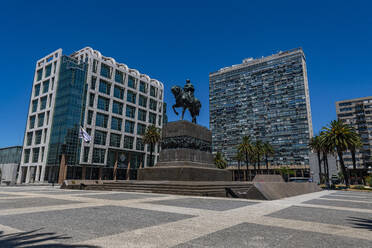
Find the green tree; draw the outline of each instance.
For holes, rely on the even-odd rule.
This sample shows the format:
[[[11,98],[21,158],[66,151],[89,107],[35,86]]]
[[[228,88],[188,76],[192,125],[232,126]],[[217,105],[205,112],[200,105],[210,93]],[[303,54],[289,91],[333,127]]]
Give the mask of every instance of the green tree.
[[[269,156],[273,156],[275,153],[275,151],[273,147],[270,143],[266,142],[263,145],[263,150],[265,158],[265,162],[266,166],[267,174],[269,174],[268,162],[268,158]]]
[[[287,167],[283,166],[285,167],[281,167],[279,170],[279,171],[281,175],[285,181],[288,181],[290,176],[295,174],[295,172],[291,169]]]
[[[350,144],[349,150],[350,150],[352,156],[353,168],[355,171],[356,169],[356,150],[362,147],[362,143],[360,138],[358,135],[358,137],[354,142]]]
[[[322,152],[321,145],[321,138],[318,134],[317,136],[315,136],[310,139],[309,146],[312,150],[313,152],[317,154],[319,170],[319,178],[320,182],[323,182],[323,180],[321,166],[321,150]]]
[[[262,156],[264,153],[264,149],[262,141],[258,140],[253,143],[253,152],[257,165],[258,171],[260,171],[260,165]]]
[[[238,152],[242,153],[245,159],[246,165],[246,180],[248,180],[248,173],[249,159],[250,157],[253,153],[253,147],[251,143],[250,138],[249,136],[244,136],[242,139],[242,143],[238,145]]]
[[[353,128],[346,124],[345,124],[340,120],[333,120],[330,124],[323,128],[321,139],[321,144],[326,146],[333,150],[335,150],[339,158],[341,168],[345,181],[346,186],[349,186],[350,184],[349,178],[346,170],[343,157],[343,153],[357,143],[360,139],[359,135],[355,132]]]
[[[152,156],[155,144],[157,144],[161,139],[161,132],[159,128],[155,127],[155,125],[151,125],[147,127],[145,133],[143,137],[143,142],[146,144],[150,145],[150,160],[149,165],[152,166],[153,166]]]
[[[217,168],[221,169],[225,169],[227,166],[227,162],[222,153],[218,151],[215,156],[214,159],[214,164],[215,164]]]

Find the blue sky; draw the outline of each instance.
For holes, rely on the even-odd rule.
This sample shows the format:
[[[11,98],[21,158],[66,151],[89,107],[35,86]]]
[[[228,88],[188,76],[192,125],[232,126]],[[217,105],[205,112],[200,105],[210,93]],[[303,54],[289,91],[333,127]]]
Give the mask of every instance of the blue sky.
[[[174,101],[169,89],[174,84],[183,85],[187,77],[196,85],[196,95],[201,101],[203,106],[198,122],[205,126],[209,125],[208,91],[209,73],[226,66],[241,63],[242,59],[249,57],[259,57],[301,46],[306,54],[314,132],[317,132],[331,120],[336,118],[334,101],[372,95],[372,1],[361,1],[224,1],[220,3],[216,1],[148,1],[71,1],[18,1],[14,0],[0,3],[0,49],[1,53],[0,68],[2,88],[0,92],[0,111],[2,118],[0,125],[0,147],[22,144],[35,65],[36,60],[61,47],[66,55],[87,46],[99,50],[103,55],[114,57],[116,61],[123,63],[163,82],[166,90],[165,100],[168,104],[168,115],[170,121],[178,119],[170,108]]]

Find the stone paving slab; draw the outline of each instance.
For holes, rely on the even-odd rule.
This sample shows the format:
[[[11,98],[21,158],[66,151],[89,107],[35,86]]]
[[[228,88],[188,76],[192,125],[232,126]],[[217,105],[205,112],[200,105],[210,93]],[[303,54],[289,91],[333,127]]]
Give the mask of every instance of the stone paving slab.
[[[325,224],[329,224],[345,226],[357,228],[368,229],[368,228],[372,231],[372,213],[366,213],[349,211],[330,209],[307,207],[301,207],[293,206],[273,213],[266,216],[284,219],[299,220],[304,221],[321,223]]]
[[[311,232],[301,231],[278,227],[273,227],[255,224],[243,223],[204,236],[173,247],[176,248],[193,248],[212,247],[216,248],[239,247],[255,247],[259,248],[280,247],[293,248],[312,247],[322,247],[326,248],[330,247],[347,248],[353,247],[364,248],[371,248],[371,241],[358,239],[348,238],[333,235]]]
[[[72,243],[96,238],[120,233],[128,231],[180,220],[193,217],[192,215],[187,215],[161,212],[150,210],[144,210],[133,208],[113,206],[102,206],[98,207],[90,207],[86,208],[51,211],[28,214],[21,214],[9,216],[0,216],[0,224],[24,231],[32,231],[40,229],[37,233],[48,231],[68,238],[63,242]]]
[[[166,200],[152,201],[147,203],[171,206],[190,208],[202,209],[218,211],[223,211],[253,205],[259,203],[259,202],[246,201],[242,201],[218,199],[195,198],[181,198],[183,199]]]
[[[43,197],[38,197],[36,198],[18,198],[10,200],[0,199],[0,210],[3,209],[21,208],[40,207],[45,206],[62,205],[67,204],[82,203],[78,201],[54,199]]]
[[[147,194],[126,193],[117,192],[118,193],[99,194],[94,195],[96,194],[82,195],[78,197],[80,197],[97,199],[116,200],[123,200],[142,199],[156,197],[163,197],[166,195]]]
[[[303,202],[305,204],[324,205],[328,206],[343,207],[350,208],[367,209],[371,210],[372,208],[372,202],[361,202],[343,201],[338,201],[326,200],[315,199],[311,200]]]
[[[17,195],[9,194],[0,193],[0,199],[3,197],[21,197],[21,195]]]
[[[97,193],[95,194],[103,193],[107,193],[105,192],[94,191],[90,191],[74,190],[46,190],[42,191],[33,191],[32,193],[40,194],[57,195],[67,195],[72,194],[70,195],[81,194],[83,195],[88,194],[92,194]]]
[[[356,196],[371,197],[372,199],[372,192],[368,192],[354,191],[333,191],[335,192],[331,194],[334,195],[351,195]]]
[[[357,201],[361,201],[372,202],[372,198],[366,197],[354,197],[348,196],[332,195],[327,195],[329,196],[325,196],[319,197],[323,199],[327,199],[331,200],[333,199],[340,200],[346,200]]]

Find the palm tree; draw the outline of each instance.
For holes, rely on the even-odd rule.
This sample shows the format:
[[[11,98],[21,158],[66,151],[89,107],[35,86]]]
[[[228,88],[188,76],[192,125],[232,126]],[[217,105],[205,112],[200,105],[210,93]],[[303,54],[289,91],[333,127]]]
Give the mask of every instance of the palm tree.
[[[318,134],[317,136],[315,136],[310,139],[309,146],[313,151],[313,152],[317,153],[318,162],[319,170],[319,179],[322,184],[323,178],[322,179],[321,164],[321,138]]]
[[[325,145],[333,150],[337,150],[336,151],[339,158],[341,168],[345,181],[346,186],[350,186],[349,178],[347,174],[344,162],[343,155],[344,152],[349,149],[360,140],[359,135],[349,125],[345,124],[340,120],[334,120],[327,126],[323,128],[322,135],[321,143]]]
[[[350,145],[349,149],[351,153],[352,157],[353,167],[354,170],[356,170],[356,150],[360,148],[361,146],[362,148],[362,145],[360,137],[358,135],[358,139],[354,142],[351,144]]]
[[[151,125],[147,127],[145,133],[143,137],[143,142],[150,145],[150,161],[149,165],[152,166],[152,154],[154,149],[154,145],[160,141],[161,139],[160,129],[156,127],[154,126],[156,125]]]
[[[238,145],[238,152],[242,153],[245,158],[246,166],[246,180],[248,180],[248,174],[249,158],[250,156],[253,152],[253,148],[251,143],[250,138],[249,136],[244,136],[242,140],[242,143]]]
[[[266,166],[267,174],[269,174],[268,161],[268,157],[274,155],[275,152],[273,147],[270,143],[266,142],[263,145],[263,149],[265,158],[265,162]]]
[[[235,159],[238,163],[238,169],[239,179],[240,181],[241,173],[241,162],[244,161],[244,154],[238,151],[235,157]]]
[[[324,170],[325,180],[326,184],[329,185],[329,178],[330,180],[329,173],[328,158],[328,154],[332,154],[334,153],[334,149],[330,146],[328,145],[330,144],[325,144],[322,140],[324,136],[321,132],[319,136],[319,141],[320,149],[322,153]]]
[[[217,168],[221,169],[225,169],[227,165],[227,161],[225,159],[223,155],[220,151],[218,151],[215,156],[214,161],[215,164]]]
[[[254,142],[253,146],[254,150],[254,154],[257,164],[258,171],[260,172],[260,166],[261,158],[264,153],[264,150],[262,141],[258,140]]]

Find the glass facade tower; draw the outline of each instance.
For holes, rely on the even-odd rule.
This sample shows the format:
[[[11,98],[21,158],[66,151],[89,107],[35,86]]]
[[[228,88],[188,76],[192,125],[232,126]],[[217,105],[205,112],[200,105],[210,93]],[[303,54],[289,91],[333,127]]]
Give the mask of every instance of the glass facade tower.
[[[252,141],[259,140],[270,143],[274,147],[275,153],[269,160],[269,165],[284,166],[309,166],[309,139],[313,136],[305,56],[301,48],[300,48],[257,59],[245,59],[242,64],[224,68],[210,74],[210,126],[212,133],[213,152],[221,151],[227,159],[229,165],[238,165],[234,158],[237,152],[237,146],[241,141],[243,136],[250,136]]]
[[[118,164],[117,179],[124,179],[128,166],[132,169],[147,166],[150,154],[149,150],[143,142],[143,135],[147,126],[152,125],[161,128],[163,124],[163,92],[164,88],[162,83],[123,64],[117,62],[112,58],[103,56],[99,51],[87,47],[67,56],[62,54],[61,48],[37,61],[34,78],[22,153],[20,174],[18,178],[18,183],[41,182],[47,181],[52,182],[58,180],[61,158],[64,153],[67,167],[67,179],[113,179],[113,165]],[[84,128],[92,138],[91,142],[83,142],[79,137],[80,126]],[[156,148],[153,154],[155,163],[159,152]]]

